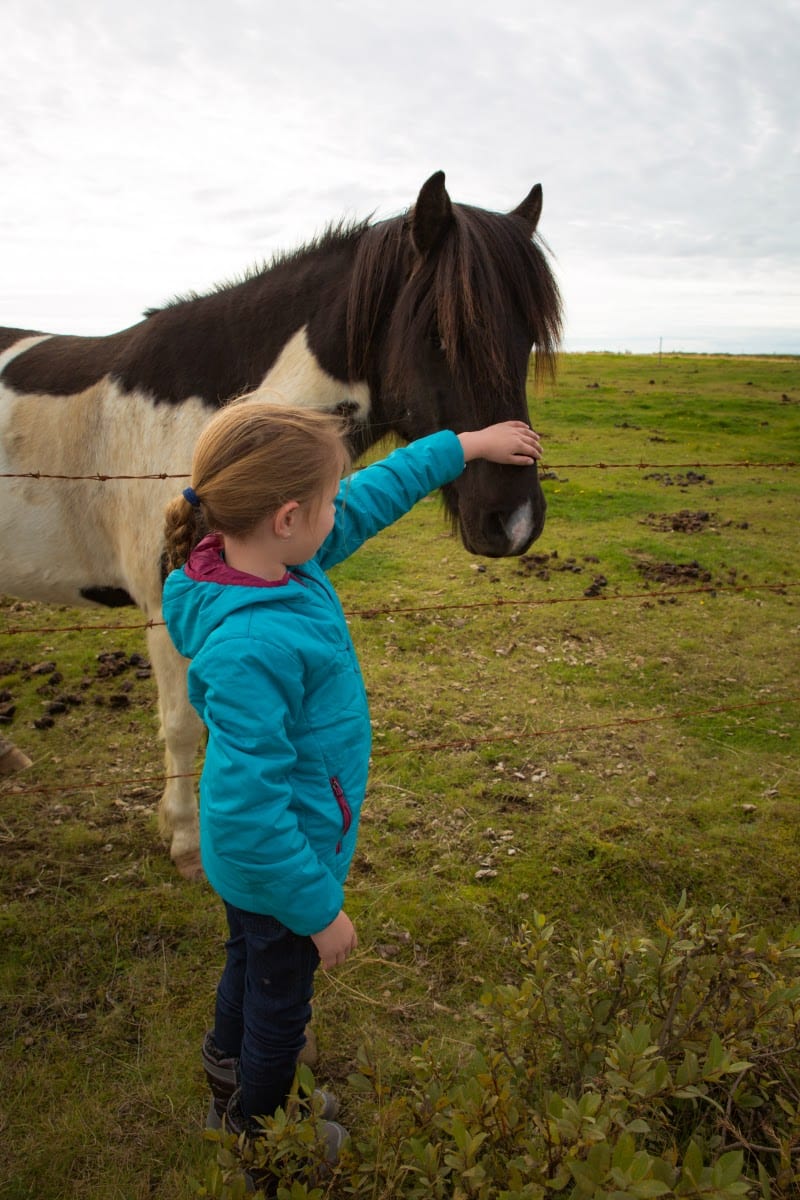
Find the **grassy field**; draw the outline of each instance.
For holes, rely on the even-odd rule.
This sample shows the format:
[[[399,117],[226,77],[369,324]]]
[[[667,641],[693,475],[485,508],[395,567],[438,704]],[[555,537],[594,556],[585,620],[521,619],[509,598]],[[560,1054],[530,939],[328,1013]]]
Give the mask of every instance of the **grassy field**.
[[[447,531],[437,499],[427,501],[334,572],[371,693],[375,734],[372,783],[347,903],[362,945],[343,969],[318,978],[315,1022],[321,1051],[319,1076],[341,1094],[344,1122],[356,1130],[372,1121],[368,1104],[346,1084],[360,1044],[370,1040],[389,1083],[402,1088],[411,1049],[431,1037],[445,1059],[462,1054],[478,1034],[472,1010],[484,984],[515,979],[514,933],[536,908],[555,921],[565,950],[603,927],[643,930],[684,892],[698,908],[721,902],[776,934],[800,922],[799,752],[800,582],[800,361],[716,357],[565,355],[556,382],[531,399],[532,422],[544,437],[548,522],[540,540],[523,559],[474,560]],[[5,600],[0,670],[0,709],[14,718],[0,727],[35,759],[31,771],[0,782],[0,1111],[2,1200],[190,1200],[214,1152],[200,1137],[206,1096],[197,1053],[211,1010],[224,939],[221,906],[208,888],[178,879],[157,836],[154,812],[162,766],[144,638],[135,609],[111,614],[50,608]]]

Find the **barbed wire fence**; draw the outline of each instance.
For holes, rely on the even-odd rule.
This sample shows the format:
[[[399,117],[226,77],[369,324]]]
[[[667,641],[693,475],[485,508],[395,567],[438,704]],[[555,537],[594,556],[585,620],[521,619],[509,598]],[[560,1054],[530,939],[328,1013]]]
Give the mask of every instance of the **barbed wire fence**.
[[[669,462],[649,462],[642,460],[634,462],[620,462],[608,461],[550,464],[543,460],[538,465],[541,472],[575,469],[607,470],[612,469],[687,469],[704,470],[730,468],[755,469],[787,469],[796,468],[800,462],[792,460],[774,461],[741,460],[705,462],[699,461]],[[133,474],[94,473],[90,474],[58,474],[38,470],[26,472],[0,472],[0,479],[25,479],[36,480],[105,482],[139,480],[146,481],[183,480],[191,477],[188,473],[157,472]]]
[[[798,580],[735,584],[711,583],[689,587],[648,589],[644,591],[584,594],[561,597],[499,597],[483,601],[459,601],[429,604],[376,606],[345,610],[349,618],[374,619],[380,617],[424,615],[446,611],[532,607],[592,603],[658,602],[678,597],[732,593],[763,593],[783,596],[800,587]],[[734,704],[664,711],[643,716],[623,716],[613,720],[524,729],[510,734],[497,733],[435,741],[416,740],[401,747],[373,747],[373,758],[383,758],[395,755],[474,750],[479,746],[616,729],[795,704],[800,700],[800,692]],[[563,470],[681,470],[704,471],[716,469],[771,470],[795,470],[800,463],[794,460],[760,462],[756,460],[655,462],[539,463],[539,470],[552,476]],[[164,624],[150,618],[140,622],[33,626],[6,624],[5,636],[48,635],[91,632],[95,634],[144,630]],[[93,482],[183,480],[189,478],[187,473],[155,472],[136,474],[112,474],[70,475],[39,471],[0,474],[0,479],[26,479],[36,481]],[[77,791],[162,785],[175,776],[161,774],[85,784],[46,785],[13,783],[13,792],[20,794],[71,794]]]

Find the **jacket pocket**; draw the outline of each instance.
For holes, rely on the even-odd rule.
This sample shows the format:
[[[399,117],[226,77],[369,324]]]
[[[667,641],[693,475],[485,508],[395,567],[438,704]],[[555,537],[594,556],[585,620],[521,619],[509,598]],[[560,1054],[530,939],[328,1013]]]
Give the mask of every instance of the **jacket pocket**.
[[[342,822],[342,838],[346,835],[350,828],[352,823],[352,812],[340,783],[336,776],[332,776],[330,779],[331,786],[338,806],[340,811]],[[341,852],[342,846],[341,838],[337,843],[336,850],[337,854]]]

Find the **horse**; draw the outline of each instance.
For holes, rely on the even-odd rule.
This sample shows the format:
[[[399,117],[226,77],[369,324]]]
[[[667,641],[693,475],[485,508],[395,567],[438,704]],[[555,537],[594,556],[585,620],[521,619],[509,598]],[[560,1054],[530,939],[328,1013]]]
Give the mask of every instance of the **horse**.
[[[186,698],[186,662],[178,657],[160,620],[164,506],[180,487],[163,476],[188,473],[198,431],[221,404],[250,393],[343,414],[356,457],[389,433],[406,442],[447,427],[458,432],[509,419],[528,420],[526,384],[533,347],[536,377],[553,372],[561,333],[561,300],[538,229],[543,191],[538,183],[515,210],[502,214],[451,201],[441,170],[426,180],[408,211],[385,220],[332,223],[314,240],[203,294],[179,296],[145,313],[138,324],[105,336],[58,335],[23,329],[0,329],[0,477],[5,478],[0,515],[0,593],[47,603],[102,606],[137,605],[148,618],[148,648],[156,680],[167,784],[159,804],[159,827],[182,876],[201,878],[197,813],[192,774],[202,729]],[[523,468],[475,461],[443,491],[445,509],[469,553],[493,557],[522,555],[542,531],[546,505],[535,465]]]

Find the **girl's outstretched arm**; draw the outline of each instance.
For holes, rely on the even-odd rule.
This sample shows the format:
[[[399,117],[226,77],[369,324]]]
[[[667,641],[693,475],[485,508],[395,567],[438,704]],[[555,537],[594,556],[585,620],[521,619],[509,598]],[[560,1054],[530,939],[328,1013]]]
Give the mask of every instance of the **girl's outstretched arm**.
[[[460,475],[467,461],[484,458],[494,462],[522,467],[530,467],[542,453],[539,437],[523,421],[508,421],[479,430],[457,435],[451,431],[441,431],[396,450],[385,459],[369,466],[343,481],[337,500],[337,519],[333,531],[317,554],[317,561],[324,571],[349,556],[367,539],[409,511],[417,501]]]

